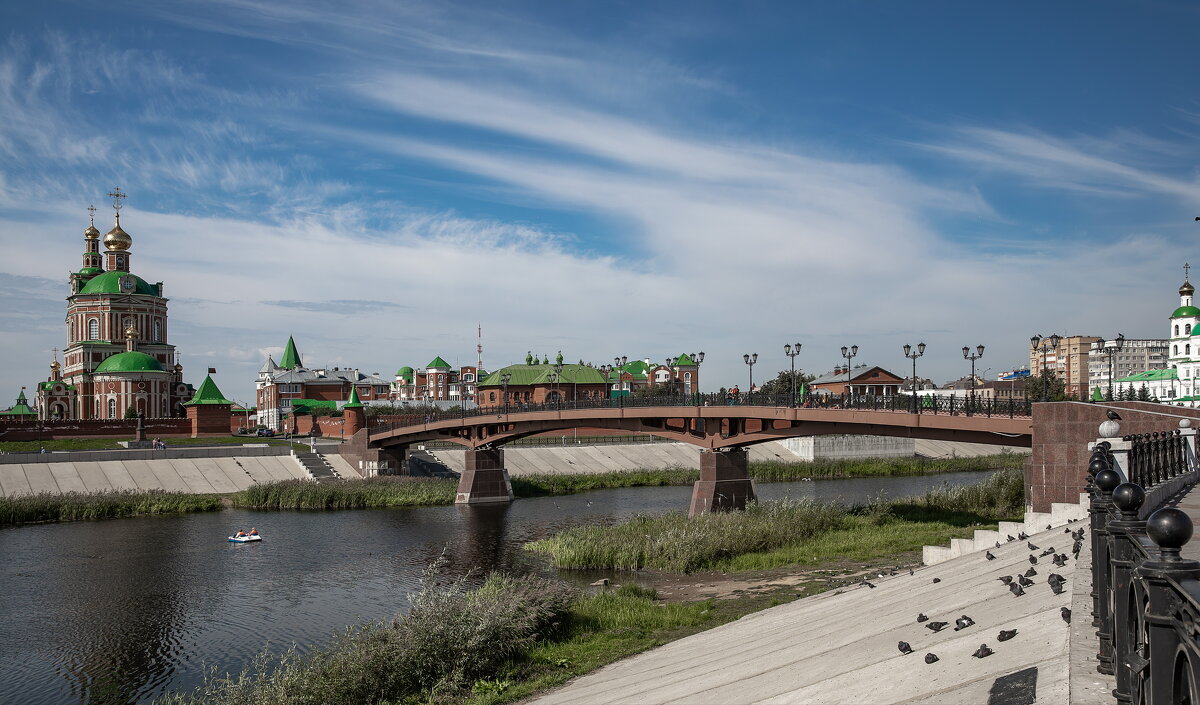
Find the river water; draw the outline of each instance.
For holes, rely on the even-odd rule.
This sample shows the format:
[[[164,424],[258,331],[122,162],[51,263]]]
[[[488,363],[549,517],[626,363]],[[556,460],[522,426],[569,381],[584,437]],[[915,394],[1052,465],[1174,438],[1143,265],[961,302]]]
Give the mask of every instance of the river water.
[[[0,703],[143,703],[166,691],[193,688],[207,667],[236,672],[264,648],[276,654],[295,643],[302,649],[323,643],[348,626],[403,613],[425,567],[445,551],[449,575],[492,570],[555,572],[521,550],[522,544],[573,526],[614,522],[636,514],[686,510],[690,486],[603,490],[568,496],[518,500],[510,505],[483,507],[439,507],[329,512],[266,512],[234,510],[213,513],[6,528],[0,531]],[[891,498],[917,494],[944,482],[957,486],[985,480],[989,473],[953,473],[944,475],[757,484],[760,499],[811,497],[826,501],[860,502],[884,492]],[[265,538],[259,544],[234,544],[224,540],[234,529],[257,527]],[[560,578],[584,582],[596,577],[564,572]]]

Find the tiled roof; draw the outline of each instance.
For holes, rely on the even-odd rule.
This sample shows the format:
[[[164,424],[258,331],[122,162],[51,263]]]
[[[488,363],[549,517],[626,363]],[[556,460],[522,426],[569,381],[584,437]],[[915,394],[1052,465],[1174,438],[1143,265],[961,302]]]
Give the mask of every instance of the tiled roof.
[[[549,375],[554,373],[555,365],[540,364],[530,365],[521,364],[506,367],[489,374],[479,382],[478,387],[502,387],[501,378],[505,373],[511,375],[508,386],[523,386],[549,383]],[[604,376],[597,369],[585,365],[571,364],[564,364],[558,383],[563,384],[606,384]]]
[[[302,366],[302,362],[293,339],[290,335],[278,367],[286,369],[294,369]]]
[[[206,378],[190,401],[185,403],[185,406],[202,405],[233,405],[232,401],[225,398],[211,378],[211,376],[206,376]]]

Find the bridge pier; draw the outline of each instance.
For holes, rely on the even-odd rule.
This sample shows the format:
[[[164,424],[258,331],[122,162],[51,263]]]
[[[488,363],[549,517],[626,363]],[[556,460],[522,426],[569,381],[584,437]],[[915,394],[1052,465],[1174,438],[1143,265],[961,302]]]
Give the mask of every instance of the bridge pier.
[[[469,449],[465,451],[465,468],[461,475],[455,502],[457,504],[470,504],[512,502],[513,496],[510,479],[504,466],[502,449]]]
[[[748,451],[743,448],[731,448],[714,451],[703,449],[700,454],[700,480],[694,484],[688,516],[693,517],[701,513],[744,509],[747,502],[756,499],[753,484],[748,475]]]

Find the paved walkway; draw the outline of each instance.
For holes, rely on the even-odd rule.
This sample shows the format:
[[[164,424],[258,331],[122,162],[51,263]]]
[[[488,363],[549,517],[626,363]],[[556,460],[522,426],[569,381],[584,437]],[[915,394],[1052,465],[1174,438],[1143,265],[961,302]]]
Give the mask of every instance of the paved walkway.
[[[1167,503],[1186,512],[1192,520],[1197,529],[1196,534],[1181,550],[1181,556],[1186,559],[1200,560],[1200,485],[1193,485],[1180,496]]]
[[[95,492],[109,490],[161,490],[192,493],[229,493],[245,489],[253,484],[308,477],[292,456],[259,456],[255,457],[223,457],[47,463],[0,464],[0,496],[7,497],[40,493]],[[352,471],[347,463],[338,456],[329,455],[330,460],[341,475]]]
[[[598,670],[532,702],[542,705],[640,704],[861,703],[1047,703],[1090,702],[1071,697],[1078,681],[1098,694],[1113,686],[1081,669],[1073,678],[1069,664],[1073,641],[1090,632],[1086,589],[1072,608],[1081,620],[1072,628],[1061,618],[1061,608],[1072,606],[1076,561],[1056,569],[1047,557],[1039,557],[1034,582],[1017,598],[997,577],[1019,575],[1031,567],[1026,541],[1013,541],[991,551],[998,558],[989,562],[983,553],[973,553],[907,574],[871,580],[877,587],[856,586],[818,595],[744,617],[736,622],[671,643]],[[1070,553],[1071,539],[1062,526],[1030,537],[1037,547]],[[1068,580],[1063,594],[1055,596],[1045,580],[1054,571]],[[919,613],[950,624],[936,634],[916,620]],[[956,632],[955,620],[966,614],[975,624]],[[1016,637],[1002,643],[996,638],[1000,630],[1017,629]],[[971,655],[984,643],[996,653],[982,659]],[[903,656],[896,646],[900,640],[908,642],[915,652]],[[1085,549],[1078,570],[1087,571],[1091,560]],[[1096,646],[1075,644],[1081,654]],[[931,652],[939,659],[930,665],[924,660]]]

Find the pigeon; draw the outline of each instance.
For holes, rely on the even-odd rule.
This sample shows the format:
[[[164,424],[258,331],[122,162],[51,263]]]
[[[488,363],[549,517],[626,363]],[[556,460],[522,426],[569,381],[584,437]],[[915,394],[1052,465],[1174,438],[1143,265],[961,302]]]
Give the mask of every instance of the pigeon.
[[[1008,542],[1012,542],[1012,541],[1016,540],[1013,536],[1009,535],[1006,536]]]
[[[1051,547],[1042,552],[1039,556],[1039,557],[1043,557],[1054,554],[1054,549],[1055,548]]]
[[[965,614],[955,621],[954,631],[959,631],[974,625],[975,623],[970,617]]]
[[[997,639],[1002,642],[1006,641],[1014,637],[1017,633],[1016,628],[1011,630],[1001,630],[998,635]]]
[[[1064,529],[1064,533],[1073,533],[1069,528],[1065,528],[1067,529]]]
[[[1026,540],[1030,537],[1022,531],[1018,533],[1018,539],[1021,540]]]
[[[1024,590],[1022,588],[1019,584],[1013,584],[1008,585],[1010,589],[1014,596],[1021,596],[1025,594]]]
[[[1006,585],[1011,584],[1013,579],[1012,576],[1001,576],[996,579]]]
[[[937,656],[933,653],[927,653],[924,660],[928,664],[932,664],[939,660]]]
[[[1030,586],[1034,584],[1034,582],[1028,578],[1024,576],[1020,576],[1018,579],[1018,584],[1022,587],[1026,587]]]
[[[934,577],[932,581],[934,583],[940,583],[942,579]]]
[[[1037,564],[1037,559],[1035,556],[1031,555],[1030,554],[1029,559],[1028,559],[1031,565],[1036,564]]]
[[[1052,573],[1047,576],[1047,582],[1056,582],[1065,583],[1066,579],[1062,576],[1056,573]]]
[[[1066,559],[1061,555],[1055,555],[1052,560],[1053,564],[1058,567],[1064,567],[1066,563]]]
[[[936,633],[945,628],[948,624],[947,622],[937,621],[932,621],[924,625],[925,627]]]
[[[1064,621],[1069,625],[1071,621],[1071,610],[1066,607],[1061,607],[1061,616]]]
[[[1040,550],[1039,549],[1039,547],[1030,542],[1027,543],[1029,550],[1034,551]]]
[[[1031,566],[1024,574],[1025,577],[1032,577],[1038,575],[1036,569]]]
[[[920,623],[927,621],[928,621],[929,618],[925,615],[923,613],[919,613],[917,618],[917,622]]]
[[[866,586],[871,589],[874,589],[876,586],[870,582],[864,579],[865,580],[862,580],[860,584]]]
[[[1110,409],[1106,411],[1106,415],[1108,419],[1113,421],[1117,421],[1121,420],[1121,416],[1114,411]]]
[[[995,560],[996,558],[990,551],[986,551],[985,553],[985,557],[988,561]]]
[[[1048,583],[1052,590],[1053,594],[1058,595],[1062,594],[1064,590],[1063,583],[1060,582],[1048,581]]]
[[[904,641],[898,641],[898,648],[901,653],[906,655],[914,652],[910,644]]]
[[[910,576],[914,575],[914,571],[911,567],[909,570],[909,576]]]
[[[995,542],[995,547],[998,548],[1000,547],[1000,543],[998,542],[999,541]]]
[[[984,658],[993,654],[995,652],[989,648],[984,642],[972,655],[973,657],[978,658]]]

